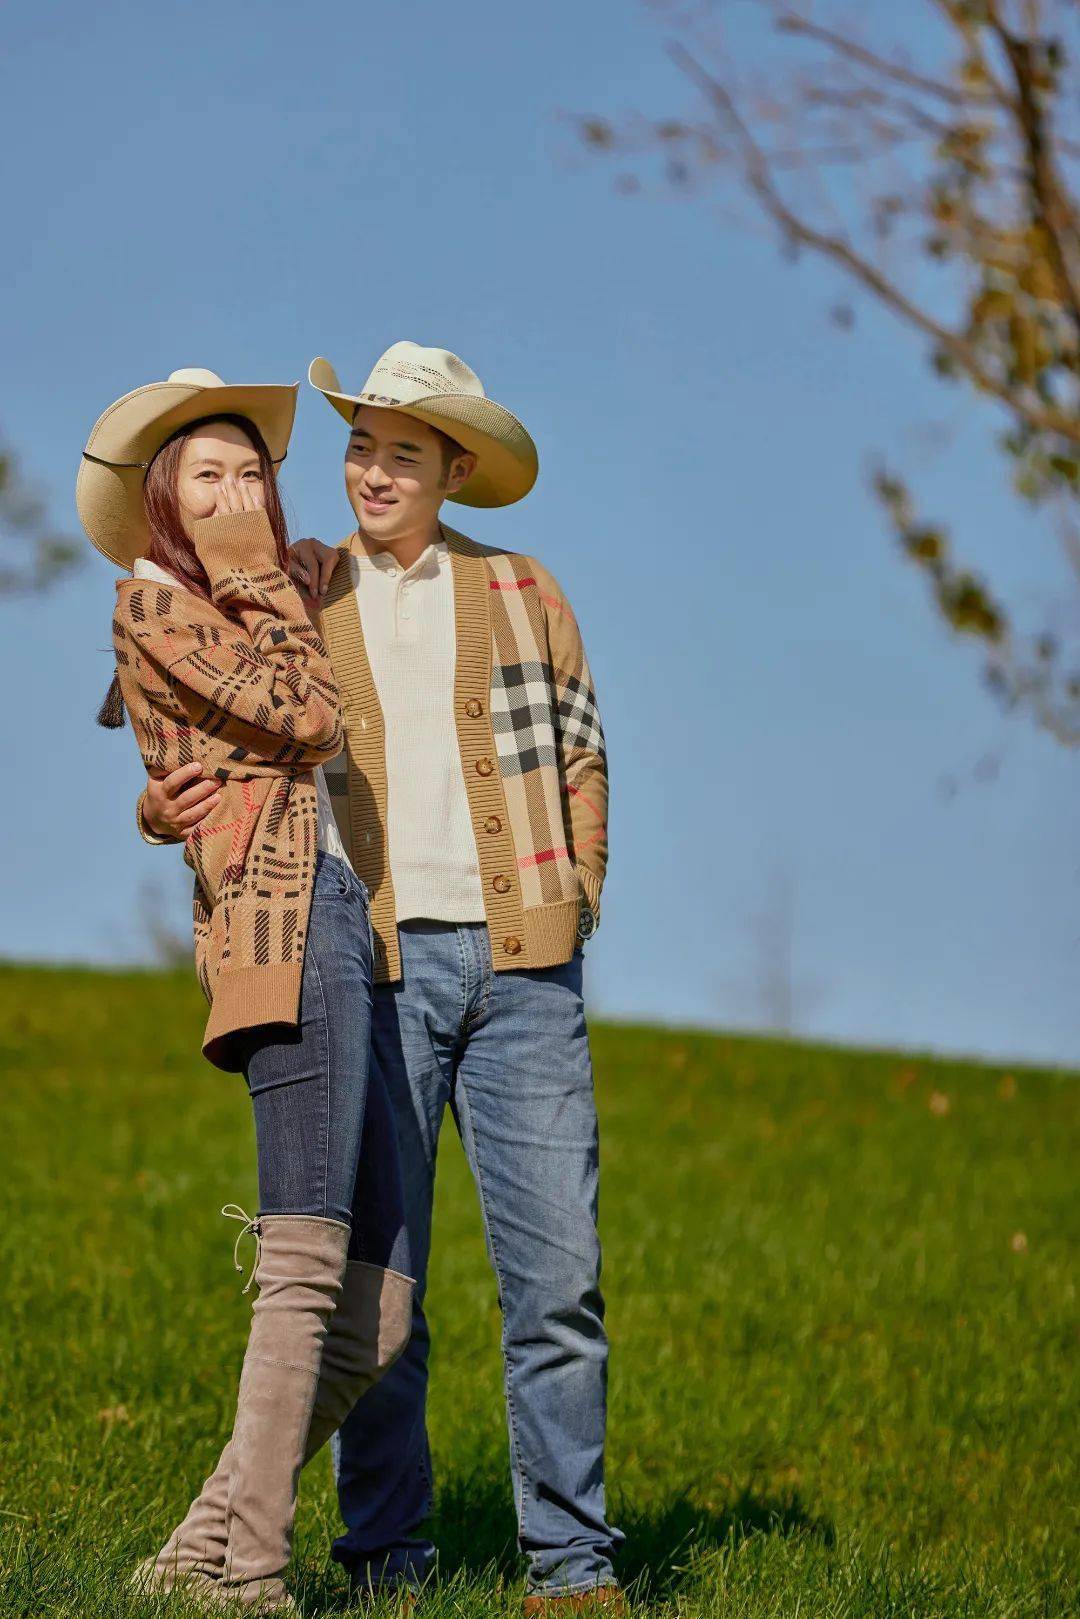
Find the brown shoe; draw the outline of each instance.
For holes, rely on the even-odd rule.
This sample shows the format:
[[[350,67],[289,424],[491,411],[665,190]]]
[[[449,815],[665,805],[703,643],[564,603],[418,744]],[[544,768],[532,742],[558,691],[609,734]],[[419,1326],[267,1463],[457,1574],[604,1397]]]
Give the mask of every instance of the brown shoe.
[[[544,1619],[545,1615],[573,1614],[602,1608],[607,1615],[622,1616],[628,1611],[625,1593],[618,1585],[607,1585],[573,1593],[557,1594],[535,1593],[525,1596],[521,1609],[526,1619]]]

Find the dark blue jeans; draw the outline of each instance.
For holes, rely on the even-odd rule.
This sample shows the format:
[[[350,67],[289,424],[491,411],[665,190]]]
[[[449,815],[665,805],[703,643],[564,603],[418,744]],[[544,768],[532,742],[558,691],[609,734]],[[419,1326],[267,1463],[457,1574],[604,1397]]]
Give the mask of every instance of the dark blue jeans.
[[[260,1214],[306,1214],[351,1224],[350,1257],[411,1274],[395,1120],[384,1078],[369,1069],[373,954],[367,888],[344,861],[320,852],[317,863],[303,970],[300,1019],[295,1029],[267,1028],[253,1033],[246,1042],[244,1070],[255,1114]]]

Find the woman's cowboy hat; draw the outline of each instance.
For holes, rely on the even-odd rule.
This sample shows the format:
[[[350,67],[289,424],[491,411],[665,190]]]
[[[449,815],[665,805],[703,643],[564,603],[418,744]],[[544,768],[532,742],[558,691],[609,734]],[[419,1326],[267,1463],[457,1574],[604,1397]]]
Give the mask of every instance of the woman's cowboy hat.
[[[212,371],[195,368],[174,371],[166,382],[148,384],[127,394],[106,409],[93,428],[84,451],[77,482],[76,501],[80,519],[93,544],[112,561],[129,569],[149,543],[143,504],[143,487],[147,466],[174,430],[198,420],[234,413],[249,418],[260,431],[276,464],[285,458],[294,418],[299,385],[227,385]]]
[[[442,431],[478,457],[476,470],[450,500],[477,507],[508,506],[524,497],[536,481],[538,466],[536,446],[525,428],[509,411],[486,397],[480,379],[460,358],[444,349],[426,348],[406,340],[393,344],[378,361],[359,394],[343,393],[335,368],[324,358],[314,358],[309,368],[309,381],[351,425],[358,404],[397,410]]]

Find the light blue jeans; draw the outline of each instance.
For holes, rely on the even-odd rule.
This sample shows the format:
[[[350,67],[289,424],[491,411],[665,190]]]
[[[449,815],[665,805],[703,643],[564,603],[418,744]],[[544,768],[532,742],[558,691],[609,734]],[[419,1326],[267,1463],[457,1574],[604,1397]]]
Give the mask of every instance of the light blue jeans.
[[[415,1533],[432,1507],[432,1468],[425,1421],[429,1335],[423,1309],[438,1138],[446,1107],[451,1108],[477,1187],[501,1305],[510,1460],[520,1546],[528,1561],[530,1589],[573,1592],[615,1582],[610,1558],[623,1538],[606,1520],[604,1477],[607,1357],[597,1229],[598,1143],[591,1066],[581,989],[582,955],[557,968],[494,974],[486,926],[417,922],[400,927],[403,981],[374,990],[371,1062],[384,1078],[397,1117],[412,1264],[418,1282],[412,1342],[389,1374],[359,1402],[332,1444],[340,1507],[347,1529],[332,1552],[359,1584],[419,1583],[434,1566],[434,1546]]]

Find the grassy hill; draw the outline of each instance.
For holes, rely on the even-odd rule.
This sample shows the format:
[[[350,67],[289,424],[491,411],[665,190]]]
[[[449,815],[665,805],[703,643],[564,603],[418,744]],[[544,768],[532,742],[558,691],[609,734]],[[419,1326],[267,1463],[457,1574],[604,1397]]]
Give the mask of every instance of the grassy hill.
[[[1077,1608],[1077,1176],[1080,1099],[1076,1076],[647,1028],[598,1026],[593,1039],[602,1130],[605,1281],[613,1346],[609,1471],[612,1515],[628,1535],[622,1570],[642,1605],[688,1616],[1066,1615]],[[0,967],[0,1198],[0,1615],[105,1616],[148,1611],[122,1587],[132,1561],[158,1545],[210,1467],[229,1422],[249,1306],[230,1263],[234,1230],[217,1213],[227,1200],[255,1209],[253,1145],[243,1080],[212,1071],[196,1053],[202,1003],[189,976],[37,969]],[[443,1582],[419,1614],[513,1612],[520,1594],[506,1466],[496,1301],[471,1185],[449,1121],[441,1168],[430,1308],[435,1338],[432,1417]],[[307,1609],[345,1607],[342,1583],[326,1552],[337,1519],[328,1460],[320,1457],[304,1480],[295,1586]],[[196,1612],[180,1599],[160,1611]]]

